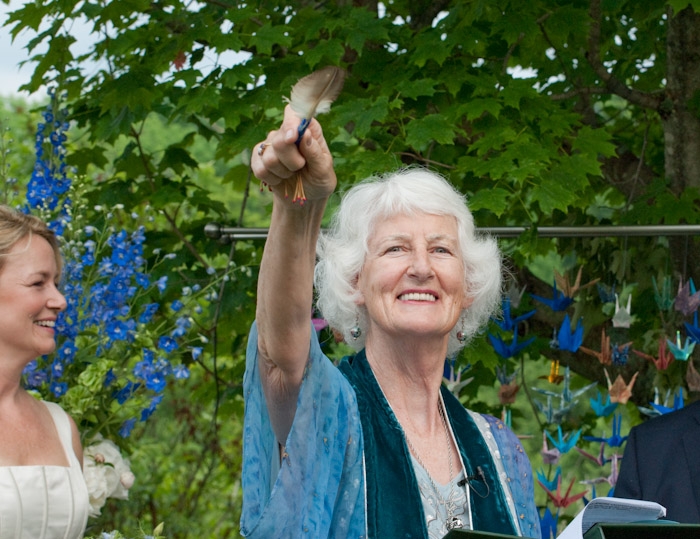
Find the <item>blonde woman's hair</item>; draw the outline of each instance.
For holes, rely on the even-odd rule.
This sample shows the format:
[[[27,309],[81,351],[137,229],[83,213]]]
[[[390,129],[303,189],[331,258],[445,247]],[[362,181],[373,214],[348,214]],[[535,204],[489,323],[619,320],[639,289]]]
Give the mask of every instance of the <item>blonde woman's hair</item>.
[[[6,260],[6,256],[19,241],[29,237],[29,242],[33,236],[38,236],[45,239],[53,249],[59,274],[62,269],[62,259],[58,240],[56,236],[40,218],[29,214],[25,214],[6,205],[0,203],[0,272],[4,266]]]

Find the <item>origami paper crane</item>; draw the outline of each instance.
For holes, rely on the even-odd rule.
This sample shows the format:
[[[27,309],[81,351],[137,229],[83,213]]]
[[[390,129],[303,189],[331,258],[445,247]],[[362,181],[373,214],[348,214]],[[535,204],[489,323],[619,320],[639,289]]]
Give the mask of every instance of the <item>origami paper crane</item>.
[[[557,448],[549,449],[548,447],[546,435],[543,431],[543,444],[542,448],[540,452],[542,456],[544,464],[549,465],[556,464],[559,460],[561,454]]]
[[[693,362],[689,361],[687,366],[686,375],[686,382],[688,386],[689,391],[694,392],[700,391],[700,374],[694,366]]]
[[[638,356],[653,362],[657,370],[661,371],[666,370],[674,358],[673,354],[667,351],[667,340],[662,336],[659,340],[659,346],[657,356],[656,358],[648,354],[633,349],[633,352]]]
[[[463,375],[471,369],[471,363],[457,372],[455,368],[455,360],[446,360],[445,363],[443,375],[443,380],[447,388],[453,395],[458,396],[461,390],[474,380],[474,377],[462,379]]]
[[[526,286],[519,288],[517,284],[514,280],[511,280],[506,291],[506,295],[510,300],[511,306],[516,309],[518,308],[521,302],[525,292]]]
[[[695,343],[700,342],[700,328],[698,324],[698,311],[696,311],[693,316],[693,324],[686,322],[684,323],[687,333],[688,337]]]
[[[614,488],[618,479],[619,473],[619,463],[620,455],[616,454],[611,457],[611,472],[608,476],[604,477],[600,477],[592,479],[586,480],[581,481],[581,483],[592,485],[598,484],[606,482],[613,488]]]
[[[560,364],[559,360],[553,360],[550,365],[550,371],[549,375],[545,376],[539,376],[538,379],[545,379],[554,384],[558,384],[564,380],[564,376],[559,374],[559,368]]]
[[[497,353],[503,358],[507,359],[515,356],[528,346],[535,340],[534,336],[522,343],[518,343],[518,333],[516,330],[513,334],[512,342],[508,344],[499,336],[495,336],[490,333],[488,335],[490,342]]]
[[[550,500],[552,500],[553,505],[558,508],[565,508],[577,501],[586,495],[586,491],[570,496],[570,493],[576,479],[572,477],[572,481],[567,489],[566,494],[562,496],[561,489],[562,478],[559,476],[556,492],[553,492],[542,485],[541,485],[545,490]]]
[[[631,309],[631,301],[632,297],[628,294],[627,307],[620,307],[619,298],[616,294],[615,301],[615,313],[612,320],[613,327],[618,328],[629,328],[632,322]]]
[[[679,290],[674,302],[675,309],[686,316],[689,316],[698,310],[700,306],[700,292],[696,292],[695,286],[692,278],[691,278],[681,287],[679,282]]]
[[[572,298],[580,291],[596,284],[601,279],[595,279],[584,285],[580,285],[582,274],[583,266],[580,266],[577,275],[576,279],[573,285],[571,285],[567,273],[563,276],[558,273],[556,269],[554,270],[555,280],[561,290],[566,297]]]
[[[558,519],[558,515],[553,515],[548,507],[546,507],[543,515],[540,519],[541,527],[541,535],[542,539],[555,539],[557,533]]]
[[[608,394],[604,403],[602,400],[602,396],[599,390],[598,392],[597,399],[590,398],[591,407],[596,415],[596,416],[601,417],[606,417],[613,413],[617,407],[619,403],[612,403],[610,395]]]
[[[611,348],[612,350],[612,364],[617,366],[621,366],[626,365],[629,357],[630,347],[633,343],[631,341],[621,345],[614,344]]]
[[[652,276],[652,281],[654,289],[654,295],[657,305],[661,311],[670,311],[674,303],[674,299],[671,294],[671,278],[668,276],[664,276],[662,284],[662,288],[660,289],[654,276]]]
[[[610,339],[606,334],[604,328],[601,333],[601,351],[596,351],[580,345],[579,350],[587,354],[598,358],[599,362],[604,365],[623,365],[627,363],[631,344],[633,343],[631,341],[621,345],[610,345]]]
[[[582,428],[575,432],[563,434],[561,425],[557,426],[558,432],[558,440],[555,441],[553,437],[546,431],[546,435],[552,444],[559,450],[560,454],[567,454],[577,443],[582,431]]]
[[[650,403],[653,409],[657,411],[661,415],[663,415],[680,409],[684,407],[683,389],[681,387],[678,392],[674,397],[674,402],[673,407],[669,407],[652,402]]]
[[[568,414],[572,407],[572,405],[566,406],[562,404],[558,408],[554,408],[552,398],[553,400],[552,394],[547,395],[546,404],[543,403],[537,400],[534,400],[534,404],[540,412],[544,414],[547,423],[551,423],[560,424],[566,415]]]
[[[618,375],[614,383],[611,383],[609,375],[606,369],[604,369],[608,385],[608,389],[611,402],[616,403],[626,404],[631,396],[633,387],[639,372],[635,372],[628,385],[624,380],[621,375]]]
[[[561,474],[561,466],[557,466],[554,476],[551,480],[548,480],[543,470],[541,469],[536,472],[538,482],[545,488],[551,491],[555,490],[559,481]]]
[[[612,351],[610,342],[610,338],[606,334],[604,327],[601,333],[601,340],[600,351],[596,351],[580,345],[579,350],[598,359],[601,364],[606,365],[612,364]]]
[[[572,332],[571,327],[571,322],[567,312],[557,335],[559,345],[559,349],[572,352],[576,352],[580,346],[583,340],[583,326],[581,317],[578,319],[576,327]]]
[[[628,436],[621,436],[620,432],[621,432],[622,414],[617,414],[613,416],[612,429],[612,435],[606,438],[604,437],[584,436],[584,439],[588,441],[594,441],[604,443],[612,447],[621,447],[623,443],[627,440]]]
[[[599,455],[595,456],[582,449],[578,447],[575,448],[581,455],[596,463],[600,466],[604,466],[609,460],[605,458],[604,451],[606,443],[602,442],[600,445]]]
[[[597,288],[599,297],[602,303],[610,303],[614,302],[617,296],[615,291],[616,285],[614,284],[610,286],[601,283],[597,283]]]
[[[695,342],[690,343],[690,338],[686,337],[684,346],[681,345],[680,331],[676,331],[676,342],[675,344],[668,339],[667,342],[671,352],[676,359],[682,361],[687,361],[693,351],[695,346]]]
[[[561,408],[563,408],[564,404],[574,404],[577,398],[591,388],[598,384],[594,382],[573,392],[570,388],[570,368],[567,366],[565,370],[563,387],[561,393],[535,387],[530,388],[534,391],[551,397],[559,398],[561,404]],[[570,405],[567,409],[570,409]]]
[[[536,310],[532,310],[522,315],[515,317],[511,317],[511,301],[509,297],[505,297],[502,301],[502,306],[503,318],[501,319],[491,318],[502,330],[510,332],[516,330],[520,322],[528,319],[536,313]]]
[[[513,374],[509,375],[508,376],[506,367],[497,366],[496,370],[497,378],[501,384],[498,391],[499,401],[503,404],[511,404],[515,402],[516,395],[519,390],[520,386],[516,383],[514,381],[518,373],[517,369]]]
[[[573,302],[573,300],[557,290],[556,278],[553,284],[553,293],[551,299],[542,297],[531,293],[531,297],[536,300],[547,305],[554,311],[565,311]]]

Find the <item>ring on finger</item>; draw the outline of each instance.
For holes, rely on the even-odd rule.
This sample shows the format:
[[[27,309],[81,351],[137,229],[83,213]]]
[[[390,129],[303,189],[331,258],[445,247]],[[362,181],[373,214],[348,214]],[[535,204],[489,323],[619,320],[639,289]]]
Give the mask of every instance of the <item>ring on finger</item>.
[[[261,143],[258,149],[258,153],[257,151],[258,156],[262,156],[264,151],[267,146],[268,145],[264,142],[262,143]]]

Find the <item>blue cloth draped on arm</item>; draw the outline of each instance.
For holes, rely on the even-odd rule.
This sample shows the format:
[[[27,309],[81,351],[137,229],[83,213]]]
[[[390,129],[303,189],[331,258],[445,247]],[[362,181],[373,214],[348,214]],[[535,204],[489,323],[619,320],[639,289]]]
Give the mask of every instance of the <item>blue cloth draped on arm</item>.
[[[269,539],[275,537],[342,538],[365,538],[365,497],[361,427],[355,395],[347,380],[321,351],[316,336],[312,333],[310,357],[299,394],[296,414],[281,457],[279,446],[272,430],[259,374],[256,325],[254,323],[249,336],[244,382],[245,410],[242,486],[244,491],[240,533],[249,538]],[[272,459],[280,460],[278,476],[272,477],[277,468]]]

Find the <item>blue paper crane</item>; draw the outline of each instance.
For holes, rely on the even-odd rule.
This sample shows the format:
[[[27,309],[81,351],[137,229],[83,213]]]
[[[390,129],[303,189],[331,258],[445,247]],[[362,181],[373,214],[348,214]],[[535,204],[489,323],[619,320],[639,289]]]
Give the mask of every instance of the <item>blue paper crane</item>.
[[[507,331],[509,332],[514,330],[518,327],[519,323],[532,317],[536,313],[536,309],[516,317],[511,317],[511,299],[508,297],[503,297],[502,303],[503,319],[491,318],[503,331]]]
[[[606,438],[604,437],[584,436],[584,439],[588,441],[594,441],[604,443],[611,447],[621,447],[623,443],[627,440],[628,436],[621,436],[622,414],[617,414],[613,416],[612,429],[612,435]]]
[[[530,294],[532,298],[550,307],[554,311],[564,311],[573,303],[573,299],[567,296],[562,292],[558,291],[556,281],[556,279],[553,280],[552,294],[552,298],[544,298],[534,294]]]

